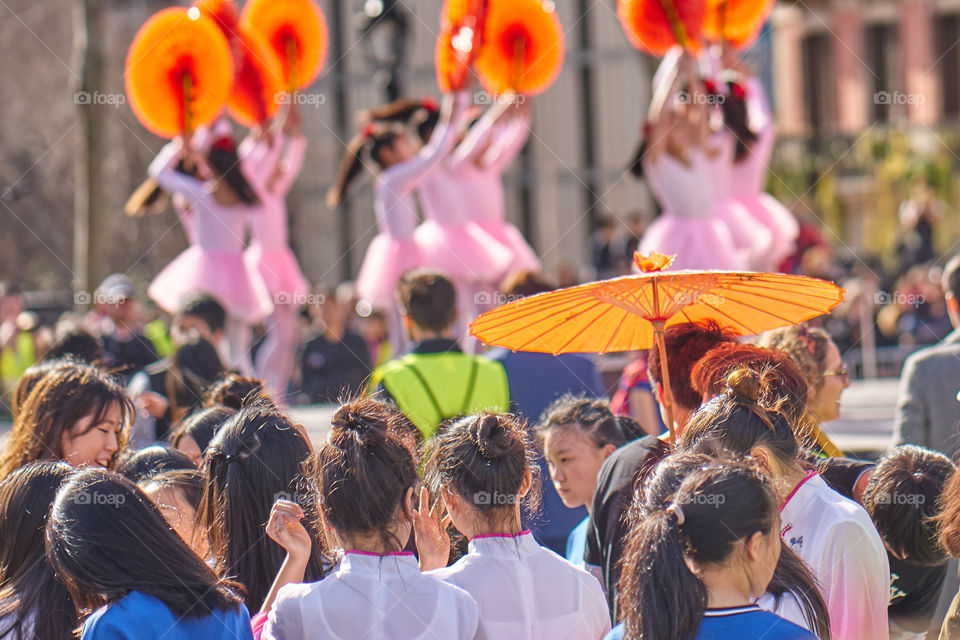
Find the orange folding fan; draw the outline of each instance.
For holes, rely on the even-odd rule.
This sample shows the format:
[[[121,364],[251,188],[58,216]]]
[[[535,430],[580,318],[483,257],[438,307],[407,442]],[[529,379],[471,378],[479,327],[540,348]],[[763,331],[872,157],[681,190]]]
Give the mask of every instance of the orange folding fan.
[[[699,40],[706,10],[704,0],[618,0],[618,17],[632,45],[653,55],[662,56],[673,45],[678,44],[695,54],[700,48]]]
[[[259,33],[248,31],[241,29],[238,40],[241,54],[232,92],[228,101],[228,111],[233,119],[247,127],[262,124],[274,115],[278,109],[285,89],[283,67],[272,48]]]
[[[773,5],[773,0],[707,0],[706,7],[706,12],[703,30],[705,37],[713,41],[726,40],[738,47],[743,47],[748,45],[756,38],[768,15]]]
[[[229,95],[233,79],[233,68],[229,46],[223,34],[214,21],[195,8],[176,7],[162,10],[150,18],[137,33],[129,49],[125,66],[126,94],[135,115],[146,128],[159,136],[170,138],[180,135],[189,136],[197,127],[210,124],[220,113]]]
[[[293,91],[305,88],[316,78],[323,66],[328,42],[327,25],[323,14],[313,0],[250,0],[244,8],[241,18],[241,30],[258,32],[271,46],[282,64],[286,90]]]
[[[490,0],[484,26],[483,43],[475,61],[475,67],[485,88],[492,94],[497,95],[511,92],[520,94],[533,95],[543,92],[553,83],[562,68],[564,53],[564,36],[553,3],[539,0]]]

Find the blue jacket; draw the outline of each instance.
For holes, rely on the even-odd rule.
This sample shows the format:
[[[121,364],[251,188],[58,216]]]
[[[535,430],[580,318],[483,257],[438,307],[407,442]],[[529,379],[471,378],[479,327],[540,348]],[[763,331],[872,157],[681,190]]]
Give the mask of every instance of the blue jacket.
[[[134,590],[120,600],[97,610],[85,622],[80,640],[194,640],[202,638],[206,640],[252,640],[253,636],[248,612],[241,603],[235,611],[219,611],[203,617],[182,617],[175,614],[162,602],[156,598]]]

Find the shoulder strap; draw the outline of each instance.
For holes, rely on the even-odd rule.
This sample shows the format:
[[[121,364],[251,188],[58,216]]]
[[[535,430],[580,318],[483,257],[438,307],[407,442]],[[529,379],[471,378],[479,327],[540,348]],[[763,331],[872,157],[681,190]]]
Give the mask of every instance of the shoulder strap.
[[[406,367],[416,378],[424,390],[434,410],[439,422],[443,420],[444,414],[434,393],[427,381],[416,365],[414,360],[407,360]]]

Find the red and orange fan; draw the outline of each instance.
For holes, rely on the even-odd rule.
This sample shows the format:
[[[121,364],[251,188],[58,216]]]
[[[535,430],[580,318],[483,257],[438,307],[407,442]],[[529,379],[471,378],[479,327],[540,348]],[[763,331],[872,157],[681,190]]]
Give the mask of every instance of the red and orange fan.
[[[128,51],[125,68],[126,94],[135,115],[146,128],[161,137],[171,138],[181,135],[187,138],[197,127],[209,125],[220,113],[230,94],[233,78],[233,67],[230,48],[225,37],[214,21],[194,8],[166,8],[153,16],[138,31]]]
[[[233,88],[227,104],[228,111],[233,119],[245,126],[264,125],[278,110],[285,87],[283,66],[273,49],[260,34],[241,29],[238,38],[240,46],[240,59],[236,73]]]
[[[562,67],[564,55],[564,41],[562,28],[553,2],[538,0],[490,0],[484,23],[483,42],[475,61],[475,68],[485,89],[494,96],[511,93],[533,95],[543,92],[554,82]]]
[[[239,39],[240,32],[239,27],[239,12],[233,0],[194,0],[193,4],[200,12],[213,20],[221,30],[230,45],[235,69],[239,68],[241,61],[241,51]]]
[[[703,27],[704,36],[710,41],[727,41],[739,48],[747,46],[754,41],[767,18],[773,5],[773,0],[707,0],[705,21]]]
[[[293,92],[307,87],[319,74],[325,59],[328,42],[327,24],[323,14],[313,0],[250,0],[245,6],[241,16],[240,27],[242,32],[256,32],[271,46],[281,63],[286,91]]]
[[[662,56],[673,46],[678,44],[692,53],[697,53],[700,48],[700,37],[705,17],[706,9],[704,0],[618,0],[618,17],[632,45],[653,55]]]
[[[446,0],[441,19],[441,32],[437,40],[435,55],[435,63],[439,88],[445,93],[462,89],[466,83],[468,74],[474,60],[482,45],[483,31],[489,0]]]

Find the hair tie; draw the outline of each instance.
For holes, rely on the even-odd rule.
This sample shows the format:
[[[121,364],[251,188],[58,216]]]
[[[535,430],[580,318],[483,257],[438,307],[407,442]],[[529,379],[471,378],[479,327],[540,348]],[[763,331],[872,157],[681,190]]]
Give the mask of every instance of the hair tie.
[[[746,90],[744,86],[738,83],[731,83],[730,87],[732,94],[736,99],[741,100],[745,100],[746,96]]]
[[[368,140],[374,137],[377,132],[377,128],[375,124],[371,122],[364,126],[361,132],[361,134],[364,138]]]
[[[683,511],[680,505],[676,502],[672,502],[666,509],[666,513],[672,514],[676,517],[678,526],[682,526],[685,521],[685,516]]]
[[[428,111],[433,112],[437,111],[438,107],[435,99],[431,97],[427,97],[422,100],[421,106]]]
[[[706,90],[709,94],[713,94],[715,95],[719,93],[717,84],[713,80],[709,79],[705,79],[703,83]]]

